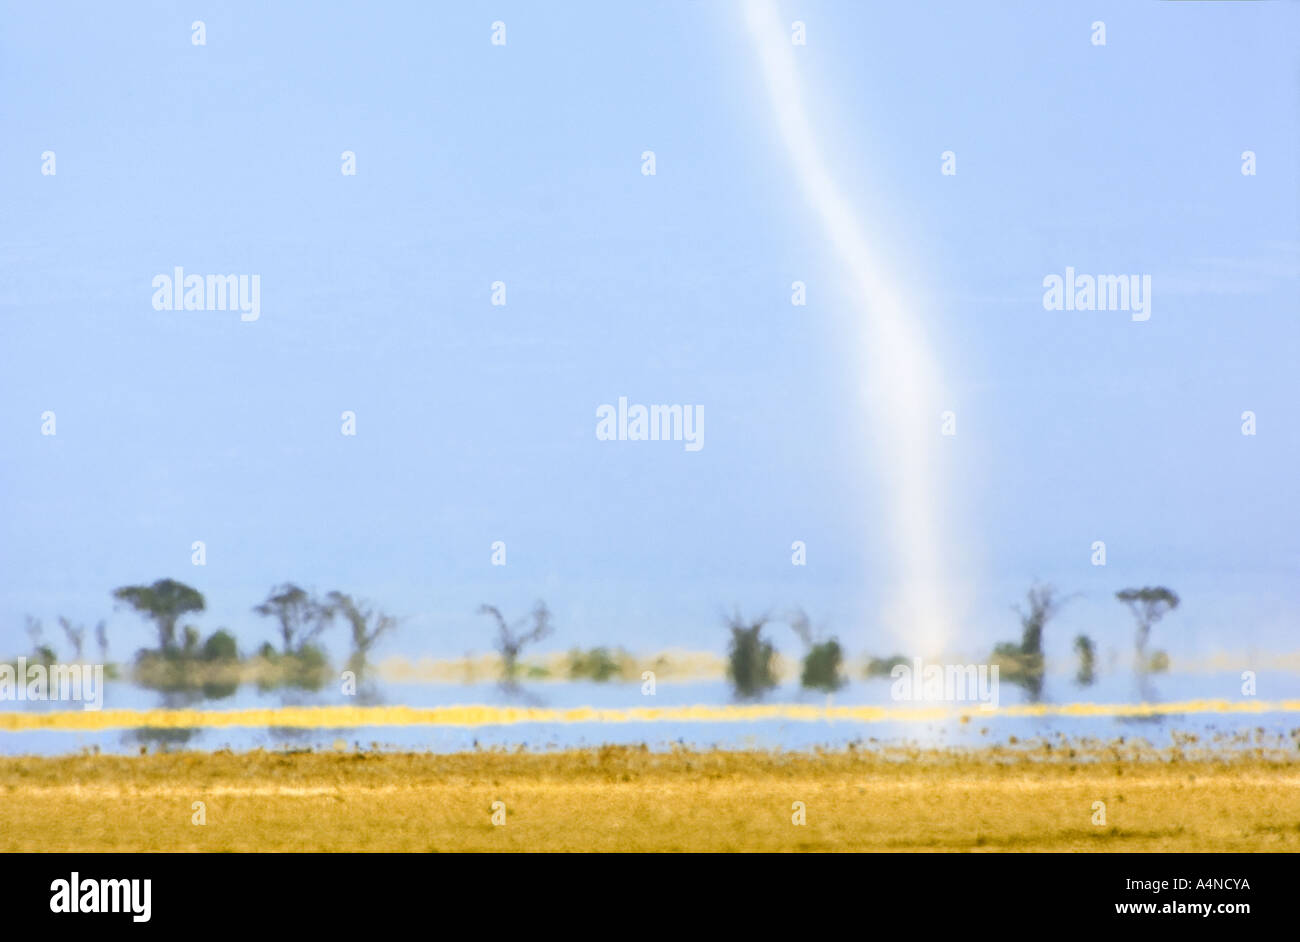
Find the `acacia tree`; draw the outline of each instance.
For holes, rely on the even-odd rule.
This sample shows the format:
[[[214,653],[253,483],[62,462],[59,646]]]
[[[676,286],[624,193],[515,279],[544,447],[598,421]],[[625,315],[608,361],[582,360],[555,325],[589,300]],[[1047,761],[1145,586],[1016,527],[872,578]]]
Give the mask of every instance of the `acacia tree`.
[[[552,633],[551,615],[544,602],[538,600],[531,614],[518,620],[512,625],[508,624],[501,612],[494,606],[483,604],[478,610],[479,614],[491,615],[497,623],[498,633],[496,645],[502,659],[502,681],[509,686],[513,686],[517,675],[519,655],[525,646],[543,639]],[[526,631],[521,630],[528,622],[530,616],[532,620],[532,627]]]
[[[1016,606],[1015,610],[1020,617],[1022,630],[1021,653],[1042,659],[1042,639],[1044,628],[1058,613],[1067,600],[1059,596],[1056,589],[1049,584],[1042,585],[1036,584],[1031,587],[1026,596],[1027,609]]]
[[[1150,665],[1147,653],[1147,644],[1151,628],[1169,612],[1177,608],[1180,602],[1179,597],[1172,591],[1164,587],[1129,588],[1116,593],[1116,598],[1127,605],[1134,616],[1137,626],[1136,648],[1139,670],[1145,670]]]
[[[184,614],[205,610],[205,600],[201,593],[189,586],[171,579],[161,579],[148,586],[141,585],[120,587],[112,593],[115,599],[128,605],[145,618],[153,622],[158,630],[160,650],[169,651],[175,649],[175,635],[176,623]]]
[[[1057,615],[1069,598],[1060,596],[1053,585],[1036,583],[1027,591],[1025,606],[1015,605],[1014,609],[1020,618],[1022,636],[1019,644],[1004,642],[995,646],[994,656],[1007,680],[1024,686],[1033,700],[1042,694],[1044,667],[1042,641],[1045,627]]]
[[[341,615],[350,628],[354,650],[347,663],[347,667],[359,676],[364,670],[368,653],[380,636],[396,627],[397,619],[378,610],[364,602],[357,602],[345,593],[334,591],[327,596],[327,606],[330,618],[335,614]]]
[[[292,583],[287,583],[271,589],[266,600],[253,608],[254,612],[265,617],[272,617],[278,622],[283,646],[283,653],[287,655],[294,653],[323,630],[329,622],[332,614],[327,606],[322,605],[305,590]]]

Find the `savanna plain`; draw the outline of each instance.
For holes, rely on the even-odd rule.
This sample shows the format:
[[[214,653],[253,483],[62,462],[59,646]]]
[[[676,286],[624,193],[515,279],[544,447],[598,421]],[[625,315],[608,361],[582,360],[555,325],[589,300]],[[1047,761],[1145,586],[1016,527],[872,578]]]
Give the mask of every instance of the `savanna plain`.
[[[1154,749],[1097,741],[953,750],[896,747],[801,753],[675,750],[667,753],[625,746],[549,752],[479,751],[450,754],[343,751],[168,752],[141,754],[0,758],[0,851],[1094,851],[1300,851],[1300,761],[1293,752],[1260,749],[1221,753],[1185,748]]]

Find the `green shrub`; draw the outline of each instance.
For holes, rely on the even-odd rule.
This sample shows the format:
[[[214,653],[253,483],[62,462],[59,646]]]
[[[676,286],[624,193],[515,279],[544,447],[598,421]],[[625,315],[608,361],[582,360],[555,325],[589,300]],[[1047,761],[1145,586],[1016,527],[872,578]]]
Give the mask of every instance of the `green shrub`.
[[[568,655],[568,675],[571,680],[588,679],[598,682],[605,682],[622,674],[622,651],[612,653],[604,646],[591,649],[585,652],[577,648],[572,649]]]
[[[220,629],[208,637],[204,642],[200,656],[205,661],[238,661],[238,650],[236,640],[232,634],[224,629]]]
[[[999,669],[999,679],[1022,686],[1034,697],[1040,695],[1042,690],[1045,666],[1043,656],[1040,652],[1025,652],[1020,645],[1009,642],[1003,642],[995,645],[991,659],[992,665]]]
[[[310,690],[319,690],[332,678],[332,671],[324,651],[311,644],[304,644],[287,654],[276,649],[269,642],[263,644],[257,652],[261,665],[255,665],[254,678],[259,689],[265,691],[286,687]]]
[[[902,655],[896,655],[886,658],[877,658],[873,657],[868,660],[863,675],[868,678],[885,677],[891,677],[894,667],[902,665],[910,667],[912,663],[910,659]]]
[[[804,688],[832,692],[844,684],[841,669],[843,657],[841,647],[835,639],[811,645],[804,659],[801,677],[801,683]]]
[[[41,644],[36,647],[31,660],[48,668],[58,662],[58,655],[50,646]]]
[[[1095,681],[1095,648],[1091,639],[1085,635],[1079,634],[1074,641],[1074,648],[1079,658],[1079,664],[1076,676],[1076,682],[1082,686],[1089,686]]]
[[[330,675],[328,660],[323,650],[311,644],[303,643],[290,655],[282,657],[282,662],[288,662],[288,669],[285,680],[289,686],[310,690],[319,690],[326,682]]]
[[[134,678],[141,687],[164,692],[179,692],[193,689],[198,686],[188,669],[189,662],[181,656],[180,651],[174,647],[160,649],[142,649],[136,653],[134,668]]]

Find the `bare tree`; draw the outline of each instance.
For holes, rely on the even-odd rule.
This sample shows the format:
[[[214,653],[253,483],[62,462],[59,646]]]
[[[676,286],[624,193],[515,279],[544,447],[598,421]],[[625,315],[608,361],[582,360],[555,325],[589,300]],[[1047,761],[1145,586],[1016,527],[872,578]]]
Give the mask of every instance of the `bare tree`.
[[[502,659],[502,681],[509,686],[515,686],[520,652],[526,645],[542,640],[553,632],[550,613],[544,602],[538,601],[530,616],[526,616],[510,625],[496,607],[483,603],[477,613],[489,615],[497,622],[498,634],[496,645]],[[531,617],[532,627],[526,631],[522,630]]]
[[[57,653],[43,641],[43,627],[40,620],[29,615],[26,618],[26,632],[32,641],[34,657],[39,662],[49,665],[57,661]]]
[[[292,654],[320,633],[328,624],[332,614],[327,607],[320,604],[305,590],[291,583],[287,583],[271,589],[266,600],[252,610],[259,615],[274,618],[279,624],[284,654]]]
[[[34,647],[40,647],[42,643],[43,633],[43,627],[40,620],[28,614],[25,618],[25,630]]]
[[[1037,700],[1042,694],[1045,668],[1042,647],[1044,629],[1071,597],[1061,597],[1053,585],[1035,582],[1027,592],[1024,606],[1016,605],[1012,608],[1019,616],[1022,634],[1020,643],[1004,642],[995,645],[993,656],[998,663],[1003,678],[1026,689],[1031,700]]]
[[[75,626],[65,617],[59,616],[59,624],[64,634],[73,648],[73,662],[81,663],[85,637],[85,628],[81,626]]]
[[[802,608],[796,608],[788,615],[786,619],[790,627],[805,645],[807,647],[812,647],[815,643],[815,633],[812,627],[810,618]]]
[[[1013,608],[1020,617],[1022,630],[1021,654],[1041,657],[1043,628],[1054,618],[1069,599],[1061,597],[1052,585],[1035,583],[1026,594],[1027,611],[1018,605]]]
[[[334,614],[340,614],[349,625],[354,650],[347,663],[348,668],[359,676],[366,667],[368,653],[380,636],[396,627],[398,623],[397,619],[378,610],[364,601],[358,602],[345,593],[335,591],[328,593],[326,605],[328,612],[327,618],[332,618]]]

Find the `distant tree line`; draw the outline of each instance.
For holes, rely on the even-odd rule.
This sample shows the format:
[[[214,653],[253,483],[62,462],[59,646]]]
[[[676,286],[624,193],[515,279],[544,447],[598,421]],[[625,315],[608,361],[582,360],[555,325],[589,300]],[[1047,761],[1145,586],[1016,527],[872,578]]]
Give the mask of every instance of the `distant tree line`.
[[[334,674],[317,640],[337,621],[346,626],[352,648],[344,667],[359,679],[369,668],[368,656],[378,641],[397,627],[399,620],[374,606],[337,590],[319,596],[291,582],[275,586],[251,611],[274,622],[280,647],[265,641],[252,656],[244,657],[233,634],[222,627],[205,637],[185,619],[206,609],[206,599],[197,589],[172,579],[160,579],[149,585],[125,585],[113,590],[112,598],[154,625],[158,645],[136,652],[133,666],[136,680],[145,686],[166,690],[201,688],[210,696],[229,695],[251,671],[258,685],[320,689]],[[778,685],[776,648],[763,631],[772,623],[785,622],[803,646],[799,677],[802,688],[831,694],[846,683],[843,650],[837,638],[815,630],[806,612],[797,608],[779,620],[766,614],[746,619],[738,609],[723,619],[728,633],[727,676],[738,699],[757,699]],[[1023,605],[1014,606],[1022,628],[1019,641],[998,643],[990,658],[999,668],[1000,678],[1024,687],[1032,700],[1041,696],[1044,679],[1043,638],[1048,627],[1069,600],[1050,585],[1034,583],[1028,591]],[[495,605],[482,604],[477,612],[492,619],[503,686],[518,690],[519,679],[549,676],[547,669],[520,661],[524,649],[554,634],[553,618],[546,604],[539,600],[529,614],[510,622]],[[1130,609],[1137,626],[1135,648],[1139,675],[1167,670],[1168,654],[1148,647],[1153,626],[1181,603],[1177,595],[1163,586],[1121,589],[1114,597]],[[635,679],[642,664],[621,648],[570,649],[564,674],[570,679]],[[1077,659],[1076,682],[1086,687],[1095,681],[1096,651],[1092,638],[1079,634],[1072,643]],[[52,665],[57,659],[39,620],[28,617],[27,628],[36,661]],[[77,661],[82,660],[87,630],[60,617],[59,626]],[[865,677],[888,677],[897,665],[911,662],[899,654],[866,661]],[[108,641],[104,621],[93,629],[101,660],[108,666]]]
[[[1053,586],[1035,583],[1027,592],[1025,603],[1014,608],[1020,620],[1021,636],[1018,642],[1003,642],[996,645],[989,661],[999,667],[999,678],[1023,687],[1033,701],[1042,696],[1045,670],[1043,643],[1046,628],[1070,599],[1061,596]],[[778,684],[775,647],[763,632],[772,619],[766,615],[747,620],[737,612],[724,619],[729,634],[728,677],[738,699],[757,699]],[[1179,604],[1179,597],[1167,588],[1158,586],[1122,589],[1115,596],[1130,609],[1137,624],[1136,665],[1140,677],[1168,669],[1169,659],[1163,650],[1150,651],[1148,645],[1151,628]],[[802,688],[832,693],[846,682],[842,672],[843,652],[837,639],[815,635],[803,610],[797,610],[785,619],[805,646],[799,675]],[[1082,633],[1075,638],[1072,646],[1077,658],[1076,683],[1087,687],[1095,681],[1096,653],[1094,641]],[[869,657],[864,672],[866,677],[889,677],[896,666],[911,664],[911,658],[898,654],[883,658]]]
[[[1028,590],[1025,607],[1015,607],[1021,621],[1022,635],[1020,643],[1004,642],[995,646],[992,661],[1000,666],[1000,677],[1024,687],[1033,700],[1041,696],[1044,673],[1042,643],[1044,631],[1069,599],[1061,597],[1052,585],[1035,584]],[[1162,650],[1148,651],[1150,630],[1164,615],[1178,607],[1180,600],[1174,592],[1164,587],[1123,588],[1114,596],[1129,608],[1136,620],[1135,666],[1140,677],[1166,670],[1169,664],[1168,655]],[[1073,649],[1077,657],[1076,683],[1085,687],[1094,683],[1096,649],[1091,637],[1081,634],[1074,638]]]
[[[266,599],[251,610],[274,621],[280,640],[279,648],[266,641],[249,657],[242,656],[236,637],[223,627],[206,636],[186,619],[207,609],[201,591],[169,577],[147,584],[122,586],[112,591],[114,602],[135,612],[152,625],[157,633],[157,646],[138,650],[132,664],[134,679],[143,686],[166,691],[200,689],[211,698],[232,694],[242,680],[251,677],[262,687],[288,686],[316,690],[334,676],[325,653],[315,642],[337,619],[350,631],[351,651],[345,666],[359,679],[368,669],[368,654],[381,637],[398,626],[395,618],[343,592],[332,591],[320,598],[290,582],[271,588]],[[58,656],[44,638],[41,622],[28,616],[27,632],[33,643],[35,659],[53,664]],[[86,630],[60,617],[59,624],[72,649],[74,661],[82,661]],[[108,668],[108,640],[104,621],[94,628],[101,659]]]

